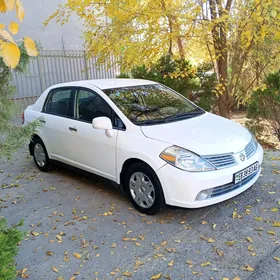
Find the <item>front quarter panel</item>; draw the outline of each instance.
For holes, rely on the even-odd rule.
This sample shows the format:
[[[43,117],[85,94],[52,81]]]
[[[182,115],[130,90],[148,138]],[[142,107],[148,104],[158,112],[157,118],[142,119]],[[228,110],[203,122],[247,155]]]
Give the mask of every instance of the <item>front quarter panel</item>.
[[[166,162],[162,160],[159,156],[161,152],[165,149],[170,146],[170,144],[156,140],[145,137],[142,133],[139,126],[139,133],[135,133],[126,131],[119,131],[116,149],[117,158],[116,156],[117,165],[116,163],[117,169],[117,183],[121,184],[120,183],[120,176],[122,169],[123,165],[127,159],[138,159],[143,161],[149,165],[155,172],[166,164]]]

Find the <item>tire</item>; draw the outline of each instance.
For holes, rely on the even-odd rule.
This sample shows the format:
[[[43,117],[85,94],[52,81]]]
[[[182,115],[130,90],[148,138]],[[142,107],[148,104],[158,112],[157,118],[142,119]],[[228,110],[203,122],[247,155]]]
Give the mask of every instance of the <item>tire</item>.
[[[129,167],[126,173],[125,178],[125,187],[128,192],[131,201],[134,206],[139,212],[144,213],[148,215],[153,215],[159,212],[165,205],[165,201],[163,191],[159,179],[155,173],[150,167],[143,163],[135,163]]]
[[[34,160],[35,163],[39,170],[45,172],[49,171],[50,167],[50,162],[47,151],[43,142],[40,138],[36,138],[33,140],[32,147],[32,152]]]

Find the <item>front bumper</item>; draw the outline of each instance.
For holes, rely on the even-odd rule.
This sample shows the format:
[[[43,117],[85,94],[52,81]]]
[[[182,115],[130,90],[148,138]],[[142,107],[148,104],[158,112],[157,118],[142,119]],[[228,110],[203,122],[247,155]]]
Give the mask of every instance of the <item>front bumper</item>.
[[[168,164],[165,165],[156,172],[162,185],[163,191],[165,196],[165,200],[168,205],[171,205],[188,208],[198,208],[215,204],[231,198],[243,192],[252,186],[257,180],[261,172],[261,166],[255,176],[248,180],[243,184],[229,192],[216,196],[207,198],[203,200],[196,200],[197,196],[201,191],[229,184],[233,182],[233,174],[257,162],[261,165],[263,158],[263,149],[259,144],[255,153],[251,158],[232,167],[208,172],[189,172],[181,170]]]

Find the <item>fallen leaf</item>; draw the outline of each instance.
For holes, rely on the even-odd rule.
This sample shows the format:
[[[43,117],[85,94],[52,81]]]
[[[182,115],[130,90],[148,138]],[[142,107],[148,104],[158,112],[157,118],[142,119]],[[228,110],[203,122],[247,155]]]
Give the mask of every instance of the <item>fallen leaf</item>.
[[[208,224],[208,222],[203,220],[202,223],[202,225],[204,225]]]
[[[273,223],[272,226],[275,227],[280,227],[280,222],[275,222],[277,223]]]
[[[73,276],[69,279],[71,280],[75,280],[78,279],[74,276]]]
[[[207,241],[209,243],[215,243],[215,240],[211,238],[203,237],[205,236],[200,236],[201,239]]]
[[[246,241],[250,241],[248,242],[253,243],[253,239],[250,237],[245,238],[248,240]]]
[[[174,260],[172,260],[168,263],[168,267],[173,267],[174,264]]]
[[[139,235],[138,237],[140,238],[138,239],[145,240],[145,235]]]
[[[240,219],[243,217],[239,214],[237,213],[239,212],[233,211],[232,216],[232,218],[236,219],[236,218]]]
[[[37,236],[41,234],[40,233],[32,231],[31,233],[33,236]]]
[[[73,253],[73,256],[78,259],[81,259],[82,256],[81,255],[77,253]]]
[[[156,280],[161,278],[161,273],[157,273],[159,274],[154,275],[149,279],[153,280]]]
[[[58,269],[56,267],[52,266],[51,268],[56,274],[58,271]]]
[[[247,249],[249,251],[253,251],[253,246],[251,245],[249,245]]]
[[[212,263],[209,261],[201,264],[202,267],[210,265]]]
[[[141,245],[141,243],[137,242],[135,242],[135,245],[138,247],[142,246]]]
[[[52,251],[48,251],[47,250],[46,255],[53,256],[53,252]]]
[[[194,271],[192,271],[193,276],[194,275],[201,276],[202,274],[202,273]]]
[[[233,280],[242,280],[238,277],[234,277]]]
[[[273,208],[269,211],[272,212],[278,212],[280,210],[277,208]]]
[[[194,263],[190,260],[186,260],[186,262],[188,265],[192,265]]]
[[[212,223],[212,229],[214,230],[216,228],[217,224]]]
[[[254,271],[254,267],[253,269],[250,265],[245,265],[242,269],[242,270],[252,272]]]
[[[254,220],[261,221],[264,219],[261,217],[254,217]]]
[[[269,234],[274,235],[275,235],[275,231],[270,230],[266,232]]]
[[[28,269],[26,268],[24,268],[21,272],[20,270],[20,274],[21,278],[26,278],[24,279],[29,278],[29,275],[26,273]]]
[[[58,241],[62,242],[62,237],[59,235],[57,235],[56,238]]]
[[[123,274],[122,272],[122,275],[128,277],[132,277],[132,273],[131,273],[127,271],[126,270]]]
[[[276,192],[269,192],[267,193],[271,195],[276,194]]]
[[[161,243],[161,246],[165,246],[169,243],[166,241],[165,241]]]
[[[128,237],[124,237],[123,236],[122,241],[130,241],[132,239]]]
[[[233,240],[234,241],[227,241],[226,244],[228,246],[234,246],[232,245],[236,244],[237,241]]]
[[[111,248],[116,248],[116,243],[112,243]]]
[[[274,260],[279,261],[280,261],[280,257],[273,257]]]

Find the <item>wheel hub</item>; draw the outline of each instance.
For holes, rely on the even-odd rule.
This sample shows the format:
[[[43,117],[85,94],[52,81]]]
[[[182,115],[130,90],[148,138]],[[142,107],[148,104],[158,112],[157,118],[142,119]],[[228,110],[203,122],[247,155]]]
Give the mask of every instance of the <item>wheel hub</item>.
[[[141,207],[146,208],[150,208],[153,204],[155,200],[155,190],[152,182],[151,181],[148,177],[148,176],[141,172],[136,172],[131,175],[129,182],[129,189],[132,197],[135,202]]]

